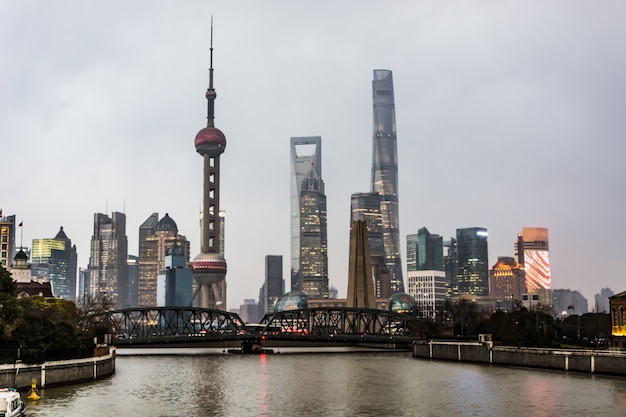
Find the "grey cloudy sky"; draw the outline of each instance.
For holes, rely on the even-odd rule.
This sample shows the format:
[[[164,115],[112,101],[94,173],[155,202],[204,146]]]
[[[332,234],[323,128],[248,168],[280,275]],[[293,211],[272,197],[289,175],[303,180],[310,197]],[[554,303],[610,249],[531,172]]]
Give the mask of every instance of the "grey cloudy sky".
[[[458,227],[488,227],[490,266],[498,256],[512,256],[515,237],[526,226],[549,228],[553,288],[579,289],[593,303],[592,295],[607,285],[616,292],[626,289],[623,236],[626,231],[626,119],[624,115],[626,100],[626,3],[619,1],[467,1],[428,2],[399,0],[391,2],[189,1],[82,2],[0,1],[0,150],[3,181],[0,208],[24,222],[24,244],[29,247],[33,238],[53,237],[61,225],[78,248],[80,266],[87,266],[94,212],[126,211],[130,254],[137,254],[137,228],[152,212],[169,213],[192,244],[193,257],[199,250],[198,214],[201,202],[202,161],[192,144],[196,133],[207,124],[205,92],[208,82],[210,15],[214,16],[216,124],[226,135],[228,143],[222,158],[221,208],[227,212],[228,308],[238,307],[244,298],[256,298],[264,277],[264,255],[277,254],[284,256],[284,276],[289,287],[289,137],[317,135],[322,137],[322,172],[328,199],[330,281],[346,296],[350,194],[369,190],[372,134],[371,83],[373,68],[391,69],[394,74],[399,161],[399,190],[402,239],[422,226],[449,239]]]

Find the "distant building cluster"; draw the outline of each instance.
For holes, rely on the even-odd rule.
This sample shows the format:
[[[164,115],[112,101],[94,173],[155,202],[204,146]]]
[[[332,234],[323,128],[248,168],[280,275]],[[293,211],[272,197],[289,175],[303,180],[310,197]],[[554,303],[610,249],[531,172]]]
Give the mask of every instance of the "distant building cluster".
[[[556,316],[588,313],[588,302],[578,291],[553,288],[550,266],[548,228],[524,227],[514,240],[512,254],[500,255],[492,265],[488,257],[488,230],[483,227],[457,228],[454,236],[445,238],[422,227],[406,237],[406,271],[403,271],[400,248],[397,144],[393,79],[391,70],[378,69],[373,72],[372,90],[373,99],[372,165],[369,191],[352,193],[350,200],[349,224],[364,223],[366,228],[367,268],[371,268],[371,304],[379,308],[408,305],[423,317],[436,318],[446,303],[467,299],[492,308],[508,310],[521,306],[531,309],[551,309]],[[220,156],[226,148],[226,137],[214,124],[215,95],[211,44],[211,63],[209,71],[207,126],[197,133],[194,144],[203,161],[203,178],[200,253],[191,260],[190,243],[169,214],[152,213],[138,228],[139,244],[137,255],[129,255],[125,212],[95,213],[88,264],[84,269],[77,266],[77,250],[61,226],[55,237],[34,239],[29,250],[23,246],[19,235],[23,224],[16,222],[16,215],[0,216],[0,264],[11,271],[25,293],[38,293],[80,302],[105,299],[117,308],[172,306],[196,306],[226,310],[227,268],[224,250],[224,212],[220,210]],[[338,290],[329,283],[328,260],[327,205],[322,169],[322,138],[318,136],[290,137],[290,209],[290,282],[286,285],[283,270],[283,255],[267,255],[258,300],[248,299],[236,310],[246,322],[258,322],[266,314],[290,305],[329,306],[346,306],[346,300],[337,299]],[[618,300],[610,289],[604,288],[595,297],[593,311],[614,314],[621,326],[626,322],[623,306],[613,307],[609,300]]]

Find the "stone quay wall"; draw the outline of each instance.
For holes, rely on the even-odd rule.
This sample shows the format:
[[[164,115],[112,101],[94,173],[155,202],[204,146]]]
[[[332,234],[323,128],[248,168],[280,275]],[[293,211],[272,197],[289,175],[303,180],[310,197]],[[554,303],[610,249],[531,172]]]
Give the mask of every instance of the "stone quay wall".
[[[41,364],[30,365],[21,363],[0,365],[0,387],[15,387],[19,389],[31,388],[32,379],[36,379],[37,388],[43,388],[47,386],[67,384],[99,379],[112,375],[115,371],[116,352],[114,347],[108,347],[102,355],[89,358],[45,362]],[[102,351],[102,348],[96,349]]]
[[[472,342],[424,340],[426,341],[415,341],[412,347],[412,356],[416,358],[423,358],[503,365],[551,369],[577,372],[626,376],[626,351],[606,351],[575,349],[558,349],[493,346],[492,342]]]

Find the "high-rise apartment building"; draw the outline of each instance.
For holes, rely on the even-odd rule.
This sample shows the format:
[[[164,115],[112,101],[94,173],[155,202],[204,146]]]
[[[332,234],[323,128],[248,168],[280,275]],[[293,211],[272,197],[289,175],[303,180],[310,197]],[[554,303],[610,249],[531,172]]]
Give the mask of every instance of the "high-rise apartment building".
[[[613,296],[614,292],[609,288],[602,288],[600,293],[594,295],[595,306],[594,307],[594,312],[599,313],[610,313],[610,305],[609,298]]]
[[[158,221],[151,235],[148,234],[147,228],[143,228],[146,224],[151,221],[152,215],[144,222],[140,228],[140,237],[143,232],[143,240],[139,241],[138,286],[138,307],[152,307],[157,306],[157,277],[165,267],[165,258],[168,250],[176,243],[183,251],[186,261],[189,262],[190,245],[185,236],[178,234],[178,230],[176,222],[166,213],[164,217]]]
[[[490,269],[490,296],[495,299],[497,304],[501,307],[508,309],[512,309],[515,300],[522,301],[523,294],[527,293],[525,283],[525,272],[523,266],[518,263],[513,257],[498,257],[498,262]]]
[[[16,230],[16,226],[15,215],[6,216],[2,217],[2,211],[0,208],[0,265],[10,271],[14,256],[16,253],[15,246],[16,236],[15,238]]]
[[[407,274],[408,292],[416,301],[419,312],[423,317],[434,318],[438,308],[442,308],[446,298],[446,275],[444,271],[443,256],[443,238],[439,235],[430,233],[426,227],[419,229],[417,234],[407,235],[407,260],[408,270]]]
[[[55,237],[50,239],[36,239],[32,240],[31,261],[34,270],[42,272],[44,276],[38,276],[38,278],[43,278],[51,283],[53,294],[57,297],[72,301],[76,300],[77,282],[77,254],[76,247],[67,236],[62,226]]]
[[[404,292],[400,247],[398,196],[398,175],[395,108],[392,72],[388,70],[378,69],[374,71],[374,77],[372,85],[373,91],[373,149],[371,187],[371,191],[380,194],[380,207],[385,254],[385,261],[391,276],[391,293]]]
[[[326,199],[322,177],[321,162],[321,137],[291,137],[291,289],[303,292],[313,298],[328,298],[327,222]]]
[[[91,248],[89,262],[89,296],[97,300],[108,299],[116,308],[123,308],[128,306],[127,293],[127,271],[128,244],[126,233],[126,214],[118,212],[113,212],[110,218],[107,214],[95,213],[94,218],[94,229],[91,241]]]
[[[515,247],[518,263],[524,266],[526,277],[526,287],[529,294],[538,296],[538,302],[548,307],[552,303],[551,290],[551,278],[549,256],[548,228],[525,227],[522,232],[518,237]]]
[[[456,234],[458,258],[458,273],[457,277],[458,295],[467,294],[485,296],[489,294],[488,246],[487,241],[488,236],[487,229],[477,227],[457,229]]]
[[[546,305],[551,305],[554,313],[557,317],[564,317],[570,315],[582,315],[588,313],[588,300],[578,291],[567,289],[555,289],[551,291],[552,300],[550,304],[543,304]]]
[[[283,259],[282,255],[265,255],[265,280],[261,294],[263,295],[259,303],[264,313],[273,313],[275,303],[284,293],[283,264]]]

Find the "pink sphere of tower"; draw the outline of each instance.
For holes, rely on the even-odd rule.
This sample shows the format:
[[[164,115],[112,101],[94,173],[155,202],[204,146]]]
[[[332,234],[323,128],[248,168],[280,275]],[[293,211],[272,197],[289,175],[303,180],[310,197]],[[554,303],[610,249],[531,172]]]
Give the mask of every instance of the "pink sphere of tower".
[[[202,129],[198,132],[195,138],[195,146],[198,153],[202,155],[208,155],[212,157],[216,157],[220,155],[224,152],[226,145],[226,138],[222,131],[215,127],[210,126]]]

